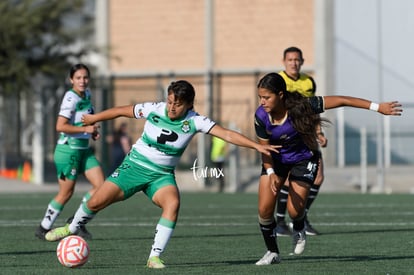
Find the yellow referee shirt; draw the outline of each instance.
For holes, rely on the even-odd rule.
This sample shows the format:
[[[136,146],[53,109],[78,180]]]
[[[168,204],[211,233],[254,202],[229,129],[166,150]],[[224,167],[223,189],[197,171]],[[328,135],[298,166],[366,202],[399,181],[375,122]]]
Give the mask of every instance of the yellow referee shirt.
[[[279,72],[279,73],[283,78],[285,80],[286,84],[287,91],[292,92],[298,92],[304,96],[306,97],[310,97],[315,95],[316,89],[316,85],[312,77],[305,74],[300,74],[299,79],[295,80],[291,78],[283,71]]]

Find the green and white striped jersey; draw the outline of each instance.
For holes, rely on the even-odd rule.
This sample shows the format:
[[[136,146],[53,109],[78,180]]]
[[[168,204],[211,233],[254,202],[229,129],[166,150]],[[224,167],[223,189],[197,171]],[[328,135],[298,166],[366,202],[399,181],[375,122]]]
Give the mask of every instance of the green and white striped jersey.
[[[162,102],[157,103],[153,102],[147,102],[138,104],[134,106],[134,114],[137,119],[145,118],[146,120],[142,136],[137,141],[133,146],[133,149],[154,163],[160,165],[167,166],[173,168],[177,165],[180,158],[189,143],[194,135],[199,132],[208,133],[216,123],[208,118],[199,114],[192,110],[188,111],[184,117],[176,120],[172,120],[167,116],[166,103]]]
[[[91,92],[88,90],[85,91],[85,96],[83,97],[79,96],[74,90],[70,90],[65,93],[60,107],[59,116],[62,116],[68,119],[70,124],[76,126],[82,127],[83,125],[81,119],[84,114],[94,114],[94,109],[91,100]],[[74,133],[76,134],[61,133],[58,144],[66,144],[69,140],[70,146],[76,148],[81,149],[88,148],[88,141],[92,134],[84,133]]]

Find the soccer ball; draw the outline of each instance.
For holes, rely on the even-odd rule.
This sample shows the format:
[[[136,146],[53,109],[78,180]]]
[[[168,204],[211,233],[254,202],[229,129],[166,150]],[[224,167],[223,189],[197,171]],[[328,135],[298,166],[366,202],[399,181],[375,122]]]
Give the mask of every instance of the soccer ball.
[[[59,242],[57,249],[57,257],[59,261],[63,266],[72,268],[81,266],[87,262],[89,254],[89,248],[88,244],[84,239],[80,237],[75,235],[70,236],[66,237]]]

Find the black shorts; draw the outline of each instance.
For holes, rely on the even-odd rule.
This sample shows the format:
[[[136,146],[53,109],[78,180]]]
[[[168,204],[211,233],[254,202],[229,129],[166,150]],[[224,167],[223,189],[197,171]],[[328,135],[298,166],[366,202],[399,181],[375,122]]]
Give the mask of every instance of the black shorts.
[[[283,178],[287,178],[289,175],[289,180],[297,181],[301,181],[312,185],[314,182],[317,174],[319,163],[320,154],[315,154],[309,159],[303,160],[293,164],[284,164],[273,159],[274,164],[273,167],[275,174]],[[267,175],[266,171],[262,165],[262,170],[261,175]]]

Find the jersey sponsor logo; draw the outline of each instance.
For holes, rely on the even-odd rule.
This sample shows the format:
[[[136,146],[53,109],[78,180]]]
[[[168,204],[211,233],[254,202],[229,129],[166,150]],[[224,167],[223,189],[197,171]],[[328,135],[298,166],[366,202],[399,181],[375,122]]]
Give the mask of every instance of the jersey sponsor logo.
[[[79,110],[83,110],[86,108],[84,107],[89,107],[89,104],[86,102],[79,102],[78,104],[78,108]]]
[[[160,118],[160,116],[156,115],[155,114],[152,118],[152,120],[156,123],[158,123]]]
[[[179,139],[177,138],[179,137],[177,133],[168,129],[163,129],[162,128],[161,133],[157,138],[157,143],[162,144],[166,144],[166,142],[174,142]]]

